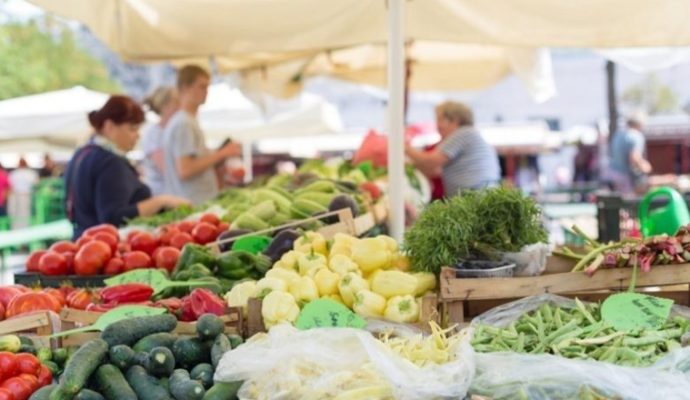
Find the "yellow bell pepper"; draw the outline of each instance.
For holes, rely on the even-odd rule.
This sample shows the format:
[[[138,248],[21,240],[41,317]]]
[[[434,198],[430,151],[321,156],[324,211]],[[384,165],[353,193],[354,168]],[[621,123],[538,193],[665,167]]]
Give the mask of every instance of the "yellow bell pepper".
[[[393,238],[389,236],[383,235],[379,235],[375,238],[385,241],[387,245],[388,250],[393,253],[397,253],[399,250],[399,246],[397,241]]]
[[[386,299],[382,296],[369,290],[364,289],[357,292],[353,306],[355,312],[363,316],[375,318],[383,316],[386,306]]]
[[[341,255],[350,258],[352,253],[351,249],[351,245],[343,243],[334,243],[331,247],[329,253],[329,260],[333,259],[336,256]]]
[[[289,286],[289,291],[297,302],[301,306],[315,299],[319,298],[319,294],[318,289],[314,280],[309,277],[303,276],[298,280],[294,282]]]
[[[304,276],[310,274],[308,273],[314,269],[323,268],[327,267],[327,260],[325,256],[321,254],[313,252],[314,253],[305,254],[299,257],[297,262],[300,275]],[[312,272],[311,275],[312,275],[316,272]]]
[[[344,245],[350,247],[356,242],[359,240],[357,237],[343,233],[336,233],[333,238],[333,246],[340,245]]]
[[[328,250],[326,241],[324,237],[319,233],[311,231],[306,232],[295,241],[293,247],[294,250],[299,251],[303,253],[309,253],[313,252],[321,254],[325,256],[328,254]]]
[[[359,275],[353,272],[347,272],[341,279],[338,285],[339,293],[343,300],[344,304],[351,308],[355,300],[355,296],[358,291],[366,289],[369,289],[369,283],[363,278]]]
[[[337,302],[341,304],[345,305],[345,304],[342,298],[339,294],[333,294],[323,297],[324,298],[329,299]]]
[[[340,275],[332,271],[327,268],[321,268],[315,273],[314,280],[317,286],[320,297],[336,294],[338,293],[338,284],[340,280]]]
[[[351,258],[344,255],[340,255],[336,255],[330,259],[328,266],[330,270],[340,275],[341,277],[346,275],[347,273],[352,272],[362,275],[358,266]]]
[[[268,329],[275,325],[282,323],[294,323],[299,315],[300,309],[292,295],[288,293],[279,291],[272,291],[263,299],[262,306],[262,315],[266,328]]]
[[[413,296],[409,295],[403,296],[394,296],[388,300],[384,313],[384,318],[391,321],[402,323],[411,323],[416,322],[419,318],[419,305]]]
[[[436,288],[437,280],[435,274],[428,272],[418,272],[411,274],[417,281],[416,287],[414,293],[415,296],[420,296],[427,292]]]
[[[275,278],[269,277],[265,277],[256,282],[256,290],[254,296],[258,298],[263,298],[269,293],[273,291],[287,291],[288,286],[285,281]]]
[[[384,239],[378,238],[364,238],[366,239],[361,239],[352,246],[352,259],[359,267],[363,273],[367,274],[379,269],[385,269],[390,266],[393,256],[392,252],[388,248],[388,244]]]
[[[257,285],[255,281],[245,281],[234,286],[230,291],[225,294],[224,298],[226,302],[229,307],[241,307],[245,316],[247,315],[247,309],[248,299],[255,296],[254,295],[256,292],[256,287]]]
[[[407,256],[400,253],[396,253],[398,254],[394,254],[394,259],[392,263],[392,268],[395,269],[406,272],[409,272],[411,268],[411,265],[408,257]]]
[[[394,270],[380,270],[375,272],[375,275],[371,281],[371,290],[381,295],[386,298],[390,298],[394,296],[410,295],[414,294],[418,281],[413,275],[405,272]]]
[[[300,278],[300,275],[292,269],[280,268],[276,268],[274,267],[266,273],[265,278],[273,278],[282,280],[288,286],[296,280]]]
[[[279,268],[292,270],[298,273],[299,269],[297,262],[298,260],[304,253],[297,251],[292,250],[287,252],[274,264],[273,268]]]

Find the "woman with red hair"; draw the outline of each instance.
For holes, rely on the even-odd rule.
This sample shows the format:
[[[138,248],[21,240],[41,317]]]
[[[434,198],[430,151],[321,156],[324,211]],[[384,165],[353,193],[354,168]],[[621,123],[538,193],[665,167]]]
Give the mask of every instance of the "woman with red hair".
[[[88,113],[89,121],[95,132],[87,145],[77,150],[65,170],[66,190],[66,207],[68,216],[74,225],[74,238],[79,237],[86,228],[103,223],[122,225],[126,220],[139,216],[150,216],[164,209],[172,208],[188,202],[177,197],[163,195],[152,197],[150,189],[140,180],[136,171],[126,158],[126,154],[134,148],[139,138],[139,129],[144,120],[144,113],[140,105],[127,96],[115,95],[110,97],[101,109]]]

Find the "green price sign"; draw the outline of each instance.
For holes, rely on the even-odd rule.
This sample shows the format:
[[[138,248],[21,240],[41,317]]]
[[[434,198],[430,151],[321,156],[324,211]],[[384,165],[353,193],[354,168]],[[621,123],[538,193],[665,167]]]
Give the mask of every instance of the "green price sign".
[[[650,296],[638,293],[631,293],[630,292],[611,295],[603,303],[601,309],[602,319],[618,330],[625,331],[641,329],[660,329],[668,319],[673,304],[673,300]]]
[[[253,254],[258,254],[264,251],[270,244],[272,239],[270,237],[262,235],[257,235],[253,236],[250,236],[237,239],[233,244],[232,250],[241,250],[246,251]]]
[[[337,327],[343,327],[362,328],[366,325],[366,321],[342,304],[332,300],[326,299],[317,299],[307,304],[302,310],[295,324],[298,329],[305,330],[314,328]]]

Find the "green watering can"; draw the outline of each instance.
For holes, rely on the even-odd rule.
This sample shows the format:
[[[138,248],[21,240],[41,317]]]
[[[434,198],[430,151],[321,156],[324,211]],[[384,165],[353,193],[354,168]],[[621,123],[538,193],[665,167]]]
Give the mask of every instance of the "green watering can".
[[[642,200],[639,206],[639,217],[641,225],[641,230],[644,237],[662,234],[674,235],[680,227],[690,223],[690,213],[684,198],[679,192],[672,188],[668,187],[661,187],[652,190],[647,193]],[[668,204],[649,212],[649,207],[653,200],[658,197],[666,197],[669,199]]]

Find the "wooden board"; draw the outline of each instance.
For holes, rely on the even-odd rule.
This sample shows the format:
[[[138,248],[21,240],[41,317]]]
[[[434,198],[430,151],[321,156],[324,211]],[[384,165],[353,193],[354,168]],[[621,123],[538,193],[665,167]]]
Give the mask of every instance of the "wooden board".
[[[0,322],[0,335],[11,334],[21,334],[30,337],[38,346],[56,348],[59,343],[57,340],[49,338],[52,334],[60,331],[61,327],[61,322],[59,316],[53,312],[45,311],[39,311],[33,313],[17,316]]]

